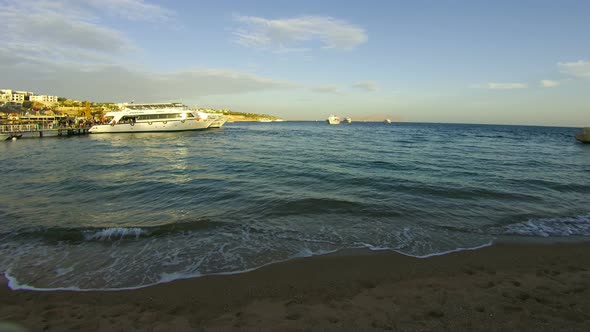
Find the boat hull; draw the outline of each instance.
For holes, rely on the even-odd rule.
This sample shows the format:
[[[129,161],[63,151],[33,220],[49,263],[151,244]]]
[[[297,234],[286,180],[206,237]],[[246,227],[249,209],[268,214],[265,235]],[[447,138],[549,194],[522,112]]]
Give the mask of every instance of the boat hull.
[[[202,120],[198,121],[193,119],[187,119],[185,120],[151,121],[140,122],[140,121],[133,124],[129,123],[120,123],[112,125],[111,124],[99,125],[94,126],[89,129],[89,133],[93,134],[108,133],[127,133],[150,132],[165,132],[190,131],[207,130],[214,120]]]
[[[227,118],[225,117],[214,117],[208,116],[210,117],[210,120],[214,121],[210,124],[209,128],[220,128],[227,122]]]
[[[586,135],[583,133],[579,133],[581,134],[577,134],[576,137],[577,140],[583,143],[590,144],[590,135]]]

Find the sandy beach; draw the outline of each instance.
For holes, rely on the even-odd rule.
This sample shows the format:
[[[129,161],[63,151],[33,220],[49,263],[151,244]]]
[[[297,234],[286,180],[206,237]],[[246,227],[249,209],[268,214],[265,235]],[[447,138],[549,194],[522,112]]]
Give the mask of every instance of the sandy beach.
[[[573,244],[497,244],[491,247],[423,259],[412,258],[391,252],[371,252],[362,250],[283,262],[243,274],[212,276],[178,281],[135,290],[96,292],[42,292],[9,290],[5,278],[0,289],[0,321],[20,325],[26,331],[320,331],[368,331],[489,330],[590,331],[590,243]]]

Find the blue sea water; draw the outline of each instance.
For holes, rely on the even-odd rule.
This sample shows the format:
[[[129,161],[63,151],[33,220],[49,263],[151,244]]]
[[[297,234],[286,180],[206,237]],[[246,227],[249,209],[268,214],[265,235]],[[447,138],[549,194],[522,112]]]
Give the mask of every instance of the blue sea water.
[[[178,133],[95,135],[65,138],[24,139],[0,143],[1,188],[0,193],[0,270],[10,279],[12,288],[57,289],[115,289],[140,287],[181,278],[246,271],[278,261],[354,248],[389,250],[420,257],[485,246],[505,237],[525,241],[529,239],[577,239],[590,237],[590,146],[575,142],[576,128],[442,124],[356,123],[330,126],[323,122],[286,122],[282,123],[230,123],[218,130]]]

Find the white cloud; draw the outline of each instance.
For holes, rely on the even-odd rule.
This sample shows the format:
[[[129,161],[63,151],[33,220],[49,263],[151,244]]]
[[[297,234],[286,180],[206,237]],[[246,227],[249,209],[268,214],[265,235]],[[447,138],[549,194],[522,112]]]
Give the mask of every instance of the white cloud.
[[[202,96],[236,94],[270,90],[294,89],[299,87],[291,82],[270,79],[245,72],[217,69],[185,69],[174,72],[159,72],[141,67],[128,59],[139,49],[124,34],[105,25],[105,15],[113,15],[126,20],[162,20],[172,15],[169,11],[141,0],[26,0],[12,1],[0,0],[0,20],[2,27],[0,38],[0,67],[1,79],[6,88],[25,90],[74,98],[101,101],[128,101],[132,100],[149,102],[171,100],[193,100]],[[115,13],[118,7],[121,12]]]
[[[248,16],[236,16],[235,20],[241,25],[234,31],[237,43],[247,47],[269,49],[283,51],[293,49],[297,50],[308,49],[312,43],[317,42],[321,44],[323,48],[346,49],[352,49],[368,40],[365,30],[358,26],[330,17],[308,16],[284,19],[270,19]]]
[[[558,66],[561,72],[565,74],[577,77],[586,78],[590,78],[590,61],[579,60],[575,62],[569,62],[563,63],[559,61]]]
[[[189,69],[173,72],[156,72],[139,68],[131,68],[121,65],[100,65],[92,64],[72,66],[66,63],[59,63],[33,59],[24,60],[4,49],[0,49],[0,70],[4,82],[10,84],[9,88],[35,91],[67,97],[100,101],[115,101],[119,102],[132,100],[150,102],[170,100],[182,100],[213,95],[236,94],[270,90],[297,89],[298,85],[292,82],[275,80],[248,73],[229,70],[211,69]]]
[[[74,20],[69,19],[57,14],[49,14],[45,15],[31,15],[25,19],[27,22],[19,22],[20,30],[13,35],[22,37],[22,40],[35,40],[52,44],[62,47],[75,47],[83,49],[89,49],[104,52],[116,52],[126,48],[129,42],[122,34],[115,30],[100,26],[92,23]]]
[[[44,59],[51,58],[56,61],[80,60],[78,55],[87,54],[84,59],[101,54],[105,56],[114,56],[123,51],[134,49],[133,43],[129,40],[119,31],[100,25],[93,13],[82,10],[74,6],[68,6],[64,3],[53,1],[42,1],[21,0],[17,2],[0,2],[0,20],[3,25],[3,30],[0,36],[0,44],[24,58],[30,58],[36,55]]]
[[[491,83],[487,83],[487,88],[490,89],[499,89],[503,90],[516,89],[523,89],[528,87],[528,85],[524,83],[503,83],[489,82]]]
[[[312,88],[311,87],[311,91],[319,93],[323,93],[330,94],[330,93],[337,94],[341,93],[341,89],[337,86],[331,85],[328,85],[324,86],[320,86]]]
[[[96,9],[106,11],[111,15],[135,21],[148,21],[167,20],[174,16],[174,12],[170,10],[157,5],[147,3],[143,0],[83,0],[81,1],[77,0],[82,3],[86,3]]]
[[[561,83],[562,82],[551,80],[541,80],[540,83],[542,87],[555,87],[560,85]]]
[[[374,92],[378,90],[378,85],[376,82],[372,81],[362,81],[354,84],[353,87],[354,88],[362,90],[369,92]]]

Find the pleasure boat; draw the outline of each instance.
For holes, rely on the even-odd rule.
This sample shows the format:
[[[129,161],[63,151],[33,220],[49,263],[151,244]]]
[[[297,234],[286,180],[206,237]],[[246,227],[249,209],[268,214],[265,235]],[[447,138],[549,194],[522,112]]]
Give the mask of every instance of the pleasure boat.
[[[384,123],[389,124],[391,123],[391,120],[388,118],[384,120]]]
[[[334,115],[330,115],[327,120],[328,124],[335,125],[340,124],[340,118]]]
[[[207,113],[189,110],[185,105],[178,103],[154,103],[150,104],[120,104],[121,110],[117,111],[107,112],[102,124],[94,125],[88,131],[93,134],[98,133],[120,133],[143,132],[163,132],[203,130],[208,129],[215,120],[209,117]]]
[[[582,131],[580,133],[576,134],[576,139],[581,142],[584,143],[590,143],[590,127],[589,127],[582,129]]]
[[[227,118],[225,115],[219,114],[208,114],[208,119],[214,120],[213,121],[209,127],[210,128],[220,128],[227,122]]]
[[[346,123],[351,123],[352,121],[353,120],[349,117],[345,117],[343,121]]]

